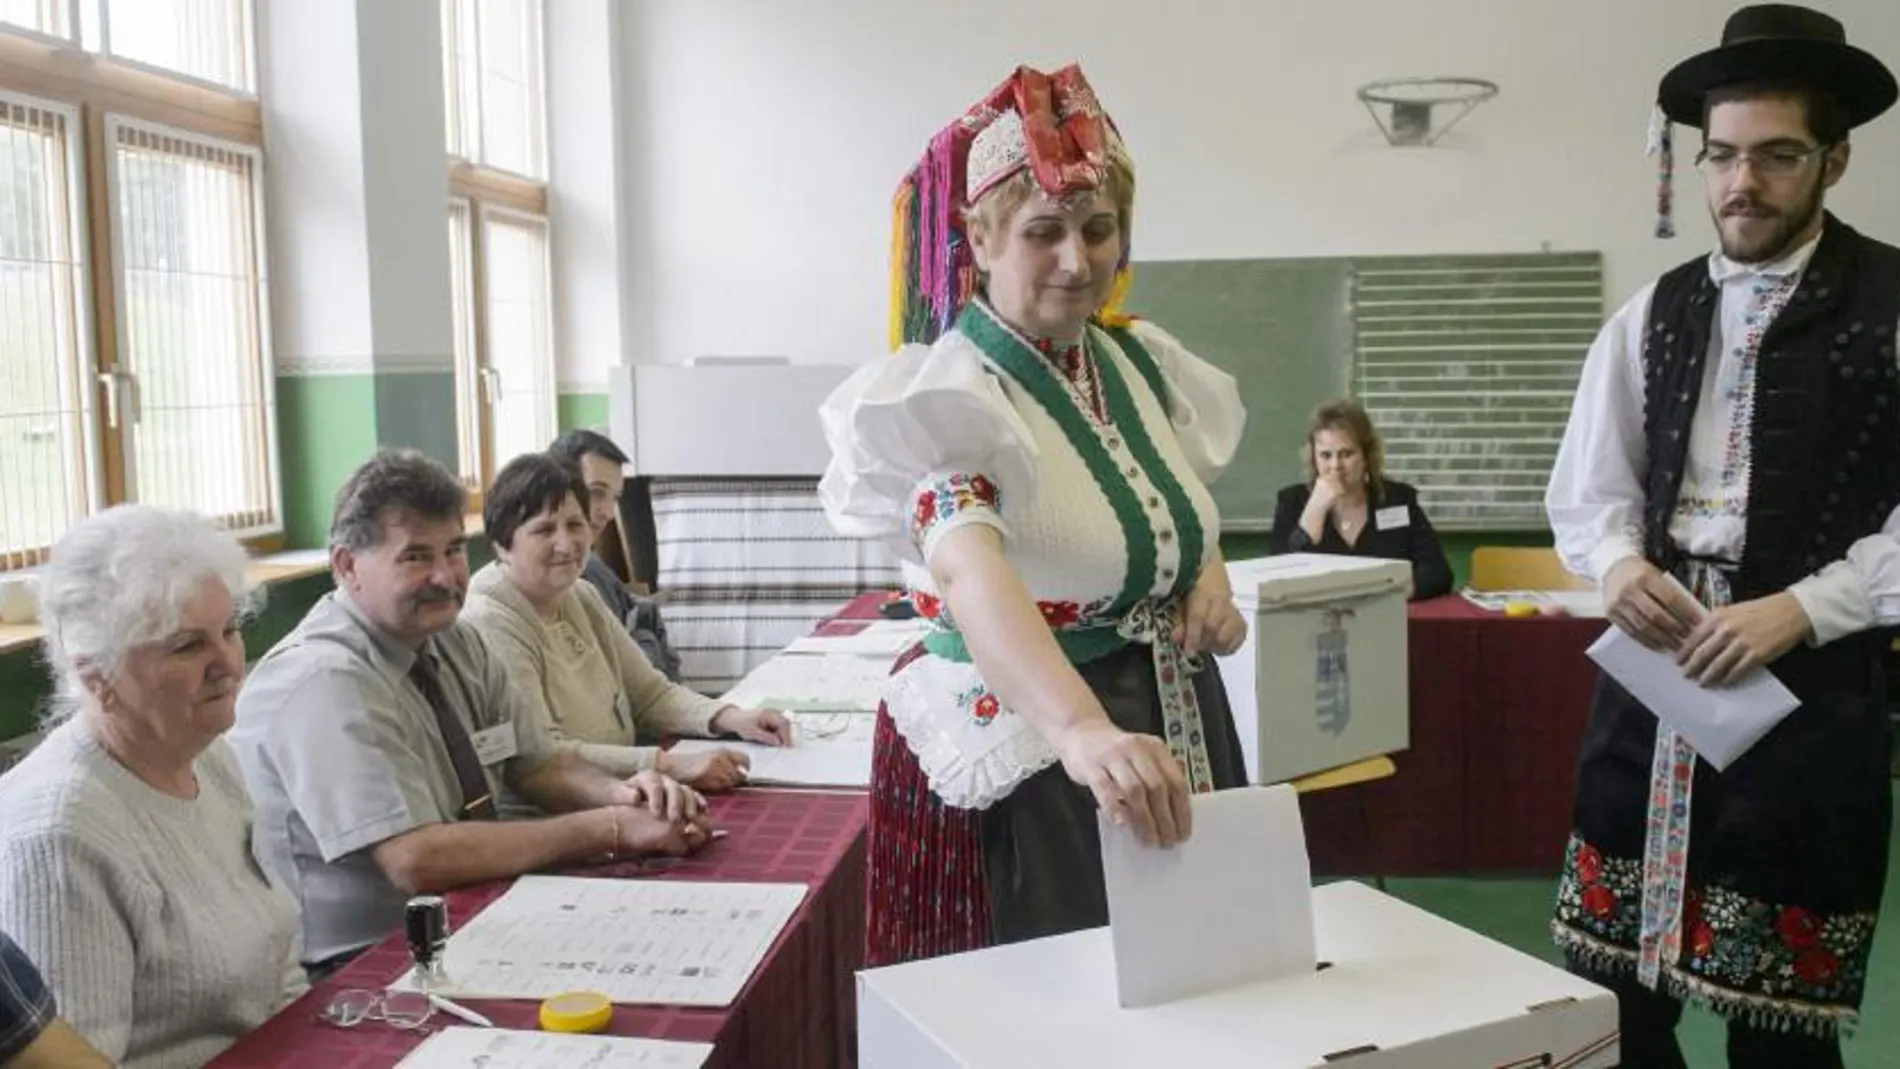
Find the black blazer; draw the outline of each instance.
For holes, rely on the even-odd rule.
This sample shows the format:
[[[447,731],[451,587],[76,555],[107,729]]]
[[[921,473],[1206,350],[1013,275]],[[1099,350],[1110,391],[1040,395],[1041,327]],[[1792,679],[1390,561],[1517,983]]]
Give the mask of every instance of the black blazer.
[[[1328,514],[1324,526],[1322,539],[1315,545],[1298,523],[1310,496],[1310,487],[1303,482],[1280,490],[1271,535],[1272,553],[1310,552],[1409,560],[1413,569],[1414,599],[1432,598],[1448,593],[1452,586],[1452,573],[1443,550],[1430,523],[1419,504],[1416,488],[1389,478],[1383,480],[1384,492],[1377,500],[1368,499],[1368,522],[1356,543],[1348,545]],[[1406,510],[1406,523],[1378,523],[1379,511],[1401,507]]]

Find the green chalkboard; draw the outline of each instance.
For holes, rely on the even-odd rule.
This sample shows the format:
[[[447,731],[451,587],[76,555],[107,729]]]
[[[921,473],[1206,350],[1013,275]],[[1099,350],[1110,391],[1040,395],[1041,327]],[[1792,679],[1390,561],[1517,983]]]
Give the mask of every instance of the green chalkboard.
[[[1312,408],[1337,396],[1358,395],[1387,441],[1387,473],[1415,484],[1427,509],[1445,529],[1518,530],[1543,528],[1542,493],[1587,349],[1602,320],[1602,263],[1596,252],[1137,262],[1129,309],[1171,332],[1191,350],[1236,376],[1249,421],[1236,462],[1212,487],[1228,534],[1262,530],[1270,526],[1277,491],[1304,476],[1298,453]]]
[[[1176,336],[1188,349],[1237,377],[1249,420],[1237,460],[1212,487],[1228,532],[1264,530],[1270,525],[1278,488],[1303,478],[1298,454],[1308,416],[1315,406],[1348,390],[1353,350],[1349,295],[1352,261],[1340,259],[1179,261],[1137,263],[1128,308]]]

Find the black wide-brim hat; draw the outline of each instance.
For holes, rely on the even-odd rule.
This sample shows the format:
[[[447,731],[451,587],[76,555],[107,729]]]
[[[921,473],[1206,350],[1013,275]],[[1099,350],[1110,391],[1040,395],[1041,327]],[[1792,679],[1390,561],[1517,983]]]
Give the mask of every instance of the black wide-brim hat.
[[[1665,74],[1659,88],[1658,103],[1670,121],[1699,129],[1703,126],[1705,99],[1709,92],[1736,85],[1767,81],[1792,81],[1829,93],[1843,106],[1850,126],[1860,126],[1887,111],[1900,97],[1900,85],[1886,66],[1871,54],[1847,43],[1843,23],[1820,12],[1790,4],[1766,4],[1740,8],[1726,21],[1720,46],[1687,59]]]

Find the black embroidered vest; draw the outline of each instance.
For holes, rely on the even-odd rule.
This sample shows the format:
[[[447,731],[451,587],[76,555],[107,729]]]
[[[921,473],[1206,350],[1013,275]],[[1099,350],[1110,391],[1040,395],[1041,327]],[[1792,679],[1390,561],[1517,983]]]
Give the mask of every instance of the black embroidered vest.
[[[1900,368],[1895,355],[1895,327],[1900,318],[1900,250],[1873,240],[1828,216],[1821,240],[1794,294],[1763,337],[1756,372],[1744,554],[1732,583],[1736,601],[1771,595],[1843,556],[1855,540],[1879,530],[1900,499]],[[1646,555],[1661,568],[1674,570],[1682,554],[1669,537],[1721,298],[1704,256],[1670,271],[1656,286],[1645,337]]]

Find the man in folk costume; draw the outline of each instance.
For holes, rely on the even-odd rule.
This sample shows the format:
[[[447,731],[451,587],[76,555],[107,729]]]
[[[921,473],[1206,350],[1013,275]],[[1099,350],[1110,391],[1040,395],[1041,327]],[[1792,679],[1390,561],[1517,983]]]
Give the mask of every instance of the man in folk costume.
[[[1714,688],[1766,665],[1800,700],[1800,707],[1720,771],[1610,679],[1601,680],[1583,745],[1575,813],[1552,929],[1575,969],[1617,991],[1625,1066],[1684,1066],[1674,1032],[1685,998],[1727,1018],[1729,1065],[1786,1069],[1842,1065],[1839,1037],[1857,1018],[1885,875],[1892,815],[1887,763],[1892,744],[1883,668],[1888,628],[1900,622],[1900,386],[1894,343],[1900,319],[1900,251],[1860,234],[1824,210],[1825,195],[1848,170],[1850,130],[1887,111],[1898,95],[1893,75],[1829,17],[1796,6],[1742,8],[1728,20],[1720,47],[1682,62],[1662,79],[1659,105],[1669,121],[1703,129],[1699,158],[1721,249],[1668,272],[1617,312],[1592,346],[1546,500],[1559,548],[1571,570],[1601,582],[1611,622],[1653,648],[1673,651],[1685,674]]]

